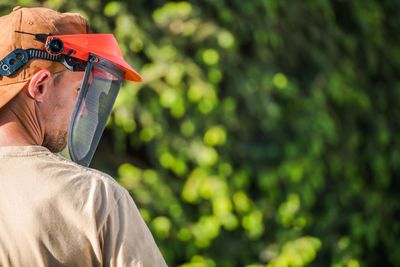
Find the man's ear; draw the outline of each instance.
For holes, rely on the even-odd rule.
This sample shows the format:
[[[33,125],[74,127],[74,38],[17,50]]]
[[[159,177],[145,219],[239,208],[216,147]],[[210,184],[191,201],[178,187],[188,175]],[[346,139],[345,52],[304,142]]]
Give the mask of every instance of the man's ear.
[[[48,92],[51,79],[52,75],[50,71],[44,69],[39,71],[32,77],[32,78],[29,83],[28,88],[28,93],[31,98],[38,102],[43,102],[44,98],[44,97]]]

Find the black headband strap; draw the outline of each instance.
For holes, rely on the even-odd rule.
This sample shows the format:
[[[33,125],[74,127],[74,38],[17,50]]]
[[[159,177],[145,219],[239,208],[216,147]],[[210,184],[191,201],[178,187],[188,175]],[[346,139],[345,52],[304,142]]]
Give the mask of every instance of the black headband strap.
[[[49,54],[47,51],[36,49],[31,48],[26,50],[22,49],[16,49],[8,54],[7,56],[0,61],[0,76],[10,76],[12,75],[26,64],[29,60],[36,59],[40,59],[47,60],[55,62],[59,62],[65,66],[68,69],[72,71],[84,71],[86,64],[86,62],[69,56],[61,55],[55,55]]]
[[[29,60],[34,59],[40,59],[52,61],[57,62],[62,62],[62,56],[57,56],[49,54],[45,51],[37,49],[31,49],[17,49],[8,54],[5,58],[0,61],[0,75],[5,76],[10,76],[24,66]]]

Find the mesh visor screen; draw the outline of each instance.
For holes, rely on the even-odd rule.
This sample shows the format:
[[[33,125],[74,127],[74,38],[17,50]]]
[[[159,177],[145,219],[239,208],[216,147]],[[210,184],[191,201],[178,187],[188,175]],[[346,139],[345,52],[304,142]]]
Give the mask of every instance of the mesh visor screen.
[[[123,80],[123,74],[117,69],[112,69],[97,63],[93,63],[86,72],[85,78],[72,118],[69,131],[68,146],[70,155],[73,161],[84,166],[88,166],[95,152],[105,127]]]

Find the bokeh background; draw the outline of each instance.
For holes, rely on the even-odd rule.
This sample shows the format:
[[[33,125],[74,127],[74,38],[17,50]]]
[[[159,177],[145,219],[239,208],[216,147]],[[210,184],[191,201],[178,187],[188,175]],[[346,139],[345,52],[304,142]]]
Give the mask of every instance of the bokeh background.
[[[116,1],[94,0],[0,0],[0,14],[8,13],[14,5],[48,7],[62,11],[79,12],[90,21],[96,32],[114,33],[120,43],[128,61],[140,71],[146,81],[140,84],[126,83],[121,92],[92,166],[110,174],[130,192],[152,232],[169,266],[193,267],[214,266],[282,267],[289,266],[400,266],[400,201],[399,194],[400,154],[399,145],[400,108],[400,0],[320,0],[300,1],[278,0],[205,0],[199,1],[123,0]]]

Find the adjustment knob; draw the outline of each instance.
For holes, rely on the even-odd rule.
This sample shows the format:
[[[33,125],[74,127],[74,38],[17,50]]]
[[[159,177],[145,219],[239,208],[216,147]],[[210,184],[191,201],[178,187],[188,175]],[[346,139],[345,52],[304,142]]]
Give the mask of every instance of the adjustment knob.
[[[50,54],[54,55],[58,55],[62,53],[64,49],[64,45],[61,39],[53,37],[47,40],[45,45],[46,51]]]

